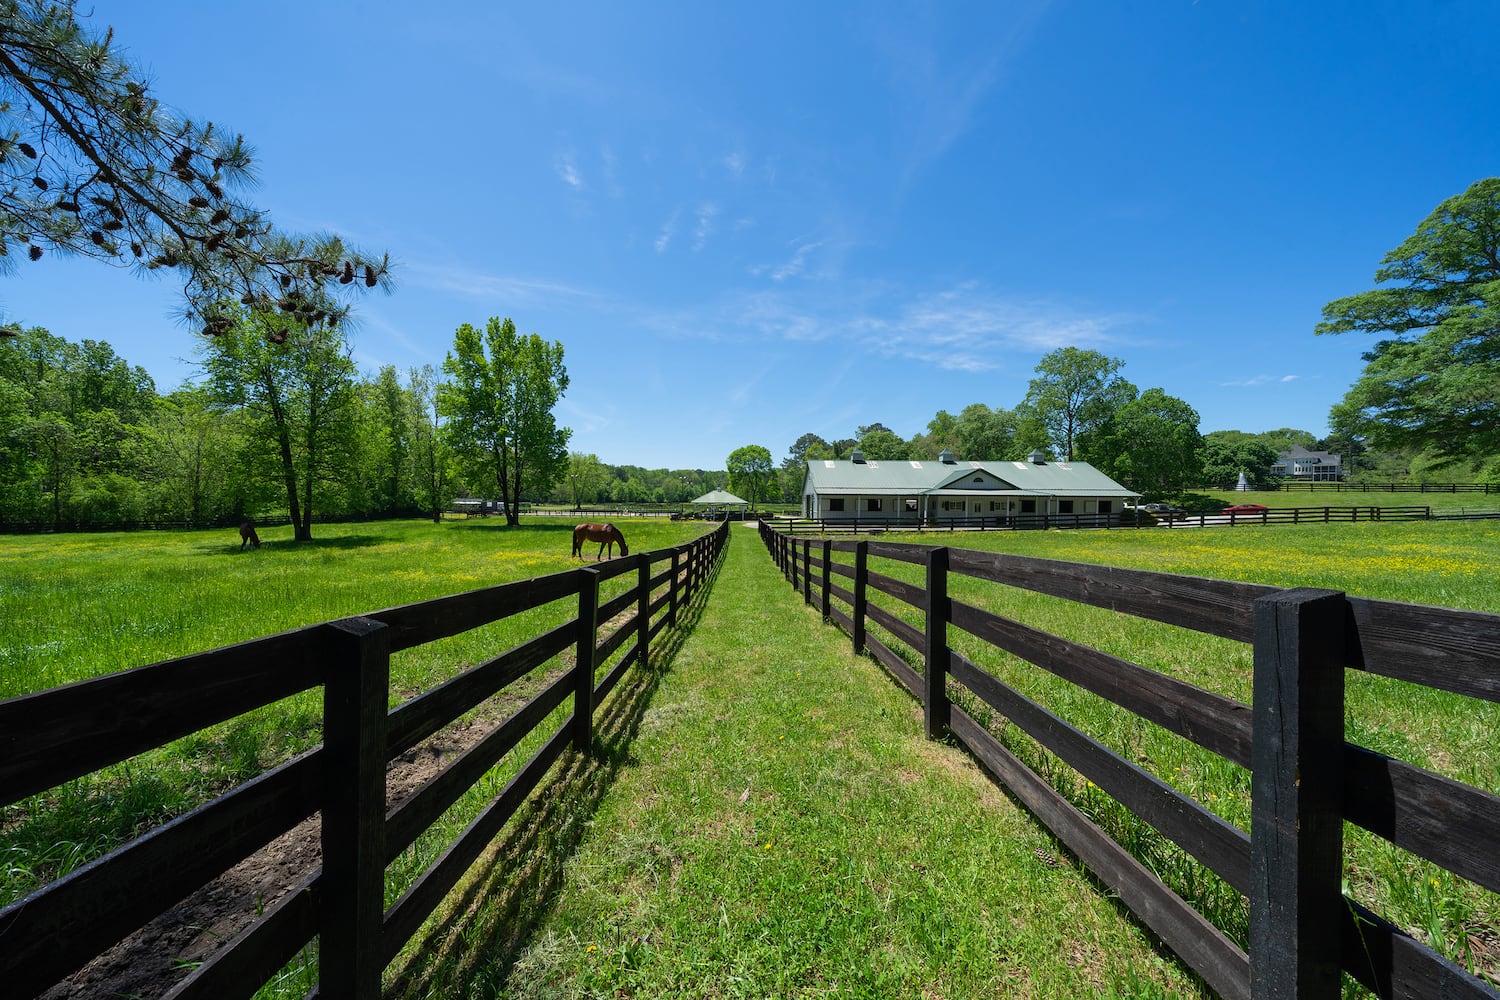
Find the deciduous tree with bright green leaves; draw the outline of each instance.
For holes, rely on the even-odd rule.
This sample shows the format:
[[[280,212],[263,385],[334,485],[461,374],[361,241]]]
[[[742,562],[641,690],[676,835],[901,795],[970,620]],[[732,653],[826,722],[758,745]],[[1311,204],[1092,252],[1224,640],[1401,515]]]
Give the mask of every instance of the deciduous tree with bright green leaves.
[[[209,390],[220,408],[245,411],[252,426],[252,453],[282,485],[296,541],[311,541],[313,512],[319,492],[340,481],[336,471],[347,467],[356,443],[356,368],[342,331],[324,323],[305,325],[282,313],[241,311],[236,322],[203,344],[203,366]]]
[[[753,507],[767,497],[774,474],[774,468],[769,450],[761,445],[746,445],[733,451],[726,460],[731,490],[750,502]]]
[[[557,426],[553,410],[569,385],[561,342],[545,342],[538,334],[519,335],[511,319],[490,318],[483,332],[467,323],[457,329],[453,351],[445,359],[443,369],[452,380],[439,388],[439,409],[446,421],[444,438],[478,475],[493,476],[509,527],[519,524],[519,505],[523,497],[543,497],[567,471],[567,446],[572,430]]]
[[[595,454],[574,452],[568,456],[568,468],[567,477],[569,498],[576,510],[586,501],[591,503],[596,501],[601,487],[608,475],[608,471]]]
[[[1360,332],[1391,335],[1364,356],[1366,368],[1331,414],[1334,432],[1354,436],[1375,450],[1424,450],[1448,463],[1477,460],[1500,453],[1500,179],[1479,180],[1462,193],[1443,201],[1404,242],[1384,256],[1374,279],[1381,287],[1327,303],[1317,334]]]
[[[1030,408],[1046,427],[1053,445],[1062,459],[1072,461],[1080,434],[1102,425],[1120,405],[1136,397],[1136,388],[1117,374],[1125,362],[1096,351],[1069,346],[1055,350],[1043,356],[1036,367],[1037,377],[1031,380],[1024,404]]]
[[[1184,401],[1169,395],[1159,388],[1153,388],[1119,407],[1106,424],[1092,432],[1088,448],[1089,460],[1108,475],[1151,498],[1172,496],[1201,483],[1203,442],[1198,429],[1200,415]]]
[[[858,448],[863,454],[866,460],[878,461],[887,460],[898,460],[906,458],[910,451],[910,447],[906,441],[882,423],[876,423],[858,427]]]

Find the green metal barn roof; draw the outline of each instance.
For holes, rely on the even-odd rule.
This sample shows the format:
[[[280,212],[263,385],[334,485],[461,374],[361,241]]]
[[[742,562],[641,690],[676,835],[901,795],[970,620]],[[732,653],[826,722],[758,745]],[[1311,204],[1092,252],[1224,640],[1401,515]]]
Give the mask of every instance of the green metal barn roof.
[[[1012,461],[813,460],[808,462],[804,490],[810,485],[814,492],[871,495],[958,495],[1007,493],[1024,495],[1133,497],[1141,495],[1124,487],[1088,463]]]

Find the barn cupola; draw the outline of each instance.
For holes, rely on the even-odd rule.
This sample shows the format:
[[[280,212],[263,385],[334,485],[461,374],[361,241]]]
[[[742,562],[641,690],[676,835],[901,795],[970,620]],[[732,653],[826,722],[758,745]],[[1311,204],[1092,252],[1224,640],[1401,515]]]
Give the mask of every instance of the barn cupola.
[[[1031,452],[1028,456],[1029,463],[1040,465],[1045,464],[1046,456],[1039,448]]]
[[[950,450],[944,449],[939,453],[939,461],[944,464],[956,464],[956,458]]]
[[[850,455],[851,461],[855,464],[865,464],[866,462],[864,454],[860,449],[854,449]]]

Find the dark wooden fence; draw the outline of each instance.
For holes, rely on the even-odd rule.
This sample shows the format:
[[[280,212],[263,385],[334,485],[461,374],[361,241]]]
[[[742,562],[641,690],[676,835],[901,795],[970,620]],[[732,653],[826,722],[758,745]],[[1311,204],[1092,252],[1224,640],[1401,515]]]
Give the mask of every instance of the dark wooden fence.
[[[319,942],[320,995],[326,998],[378,997],[383,970],[569,746],[588,754],[595,710],[631,664],[647,661],[648,644],[706,584],[727,539],[727,525],[688,544],[310,627],[0,702],[0,805],[8,805],[301,691],[322,687],[324,743],[0,910],[0,993],[25,998],[49,987],[157,915],[315,813],[321,812],[322,866],[168,994],[171,998],[248,998],[316,936]],[[388,712],[390,655],[554,602],[577,598],[577,615]],[[387,763],[469,710],[569,649],[577,663],[389,814],[385,796]],[[388,910],[383,903],[386,867],[490,769],[571,697],[575,710],[469,826]],[[601,603],[601,581],[631,574],[633,585]],[[630,613],[602,642],[598,625]],[[623,655],[596,681],[598,671],[628,643]]]
[[[1297,481],[1289,479],[1283,479],[1265,488],[1285,491],[1341,492],[1456,493],[1469,493],[1500,494],[1500,485],[1475,483],[1384,482]]]
[[[1133,508],[1111,514],[1045,514],[1001,516],[962,516],[922,522],[916,517],[889,516],[842,519],[778,519],[775,527],[790,534],[882,533],[889,531],[916,531],[933,532],[1101,528],[1106,529],[1184,526],[1338,523],[1448,519],[1500,519],[1500,510],[1490,513],[1433,511],[1430,506],[1366,506],[1324,507],[1276,508],[1263,511],[1224,513],[1222,507],[1200,512],[1153,514]]]
[[[927,734],[958,739],[1148,926],[1222,997],[1335,1000],[1343,969],[1382,997],[1489,998],[1500,992],[1341,893],[1343,820],[1352,822],[1495,893],[1500,890],[1500,797],[1343,741],[1344,670],[1357,669],[1491,701],[1500,701],[1500,616],[1350,597],[1339,592],[1271,587],[932,546],[792,537],[761,522],[761,538],[791,584],[923,702]],[[1050,672],[1252,771],[1252,829],[1242,831],[1016,691],[948,645],[954,627]],[[1241,704],[1122,659],[1083,647],[947,596],[953,574],[1003,584],[1253,644],[1253,705]],[[1249,898],[1249,952],[1242,950],[951,701],[950,681],[1001,715]],[[871,556],[923,567],[925,585],[910,584],[870,569]],[[871,621],[881,626],[921,669],[866,630]],[[919,612],[924,627],[912,626],[893,608],[898,601]]]

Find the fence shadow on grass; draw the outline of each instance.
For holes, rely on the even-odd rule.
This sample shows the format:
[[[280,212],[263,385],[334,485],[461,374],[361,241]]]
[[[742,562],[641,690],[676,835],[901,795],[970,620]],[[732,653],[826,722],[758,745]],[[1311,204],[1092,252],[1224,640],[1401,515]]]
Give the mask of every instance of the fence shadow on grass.
[[[549,781],[540,786],[488,852],[475,863],[464,883],[406,949],[408,957],[386,984],[384,996],[405,997],[496,995],[504,990],[517,964],[555,904],[570,859],[589,830],[589,823],[623,765],[632,761],[631,749],[647,707],[686,639],[696,627],[723,561],[716,562],[693,602],[680,608],[678,627],[663,633],[662,641],[652,651],[648,670],[636,666],[596,715],[593,752],[588,758],[570,750],[558,763]]]

